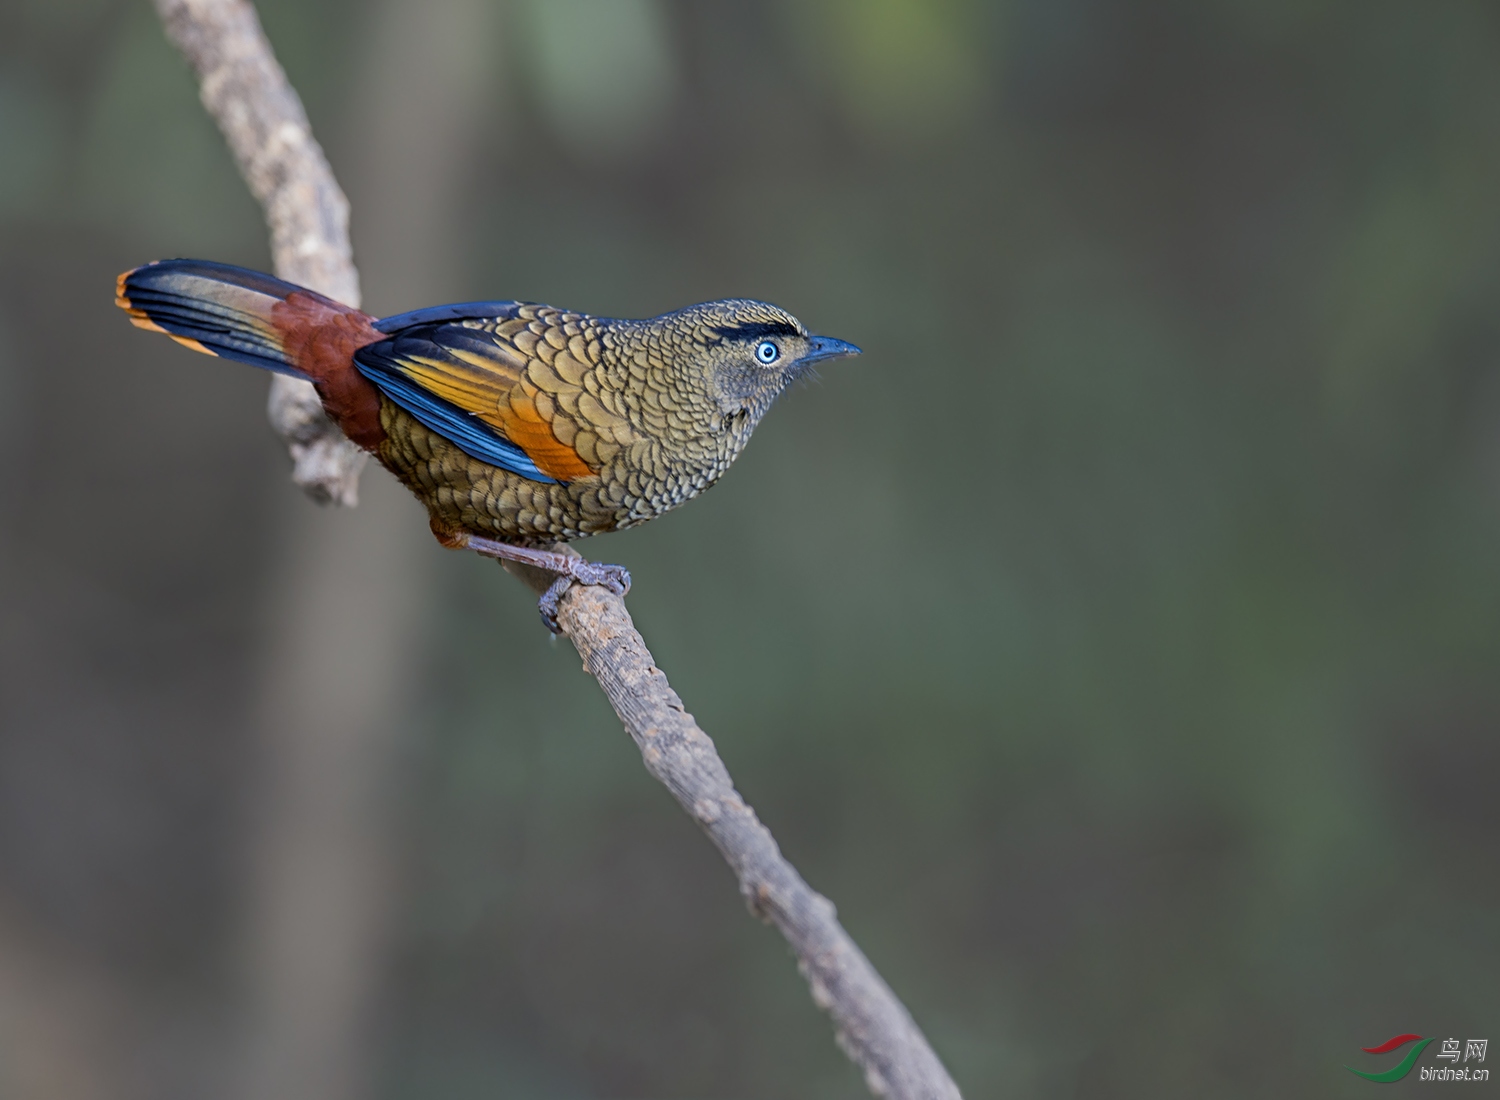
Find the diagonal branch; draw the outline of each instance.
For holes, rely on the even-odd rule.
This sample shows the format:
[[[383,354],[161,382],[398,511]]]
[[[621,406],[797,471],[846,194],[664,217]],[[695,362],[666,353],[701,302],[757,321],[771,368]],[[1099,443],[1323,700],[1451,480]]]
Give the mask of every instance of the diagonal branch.
[[[653,660],[621,599],[601,587],[574,585],[560,602],[559,622],[638,746],[648,771],[666,786],[728,861],[751,912],[776,926],[794,950],[815,1002],[832,1016],[840,1048],[862,1069],[871,1092],[895,1100],[957,1100],[959,1092],[915,1022],[839,923],[833,905],[808,886],[740,795],[709,737],[698,726]],[[310,129],[300,102],[275,59],[249,0],[155,0],[169,35],[197,71],[203,103],[227,137],[243,175],[267,214],[277,274],[353,305],[358,303],[358,283],[347,233],[348,206]],[[271,400],[272,422],[291,447],[297,466],[293,479],[314,497],[353,505],[363,455],[346,442],[323,414],[310,385],[279,378]],[[540,592],[552,579],[552,574],[506,565]]]
[[[908,1012],[838,921],[834,905],[812,889],[784,856],[771,833],[739,794],[713,743],[688,712],[635,629],[623,599],[602,586],[573,585],[560,602],[558,621],[640,750],[647,770],[660,781],[709,837],[738,878],[741,892],[751,913],[776,926],[792,948],[815,1002],[832,1016],[839,1045],[863,1071],[873,1094],[898,1100],[958,1100],[959,1091]],[[539,593],[553,580],[553,574],[506,562],[503,567],[521,577]]]
[[[223,132],[243,177],[266,214],[276,275],[357,307],[361,293],[348,234],[349,205],[313,135],[304,108],[273,53],[250,0],[154,0],[169,37],[188,60],[197,74],[202,102]],[[357,501],[358,478],[368,456],[347,440],[324,412],[312,384],[277,374],[272,382],[267,409],[272,425],[286,442],[294,461],[293,481],[316,501],[353,506]]]

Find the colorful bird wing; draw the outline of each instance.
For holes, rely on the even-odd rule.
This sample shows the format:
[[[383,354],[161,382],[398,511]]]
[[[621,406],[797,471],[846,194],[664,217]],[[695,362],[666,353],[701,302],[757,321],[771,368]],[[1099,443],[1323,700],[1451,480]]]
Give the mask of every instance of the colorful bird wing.
[[[544,417],[533,397],[537,387],[523,383],[530,359],[504,337],[484,327],[417,323],[394,334],[391,338],[360,349],[355,356],[356,367],[390,399],[430,429],[444,436],[471,456],[529,478],[545,482],[574,480],[597,472],[554,433],[550,417]]]

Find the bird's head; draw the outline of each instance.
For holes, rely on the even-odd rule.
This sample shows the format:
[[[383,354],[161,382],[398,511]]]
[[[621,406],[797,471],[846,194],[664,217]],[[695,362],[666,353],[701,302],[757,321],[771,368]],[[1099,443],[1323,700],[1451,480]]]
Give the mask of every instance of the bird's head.
[[[810,334],[798,319],[776,305],[748,299],[728,299],[692,306],[662,318],[692,362],[692,367],[727,428],[752,428],[783,390],[821,361],[861,354],[859,347],[841,340]]]

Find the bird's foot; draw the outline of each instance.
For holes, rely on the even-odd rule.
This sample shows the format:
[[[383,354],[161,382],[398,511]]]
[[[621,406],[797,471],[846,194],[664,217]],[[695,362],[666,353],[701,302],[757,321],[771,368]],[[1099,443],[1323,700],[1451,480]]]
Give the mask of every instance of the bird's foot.
[[[575,567],[568,573],[559,575],[540,598],[538,608],[544,623],[553,634],[560,634],[561,630],[557,620],[557,613],[560,600],[574,583],[603,586],[618,596],[624,597],[630,589],[631,579],[629,572],[623,566],[595,563],[579,558],[569,558]]]
[[[599,585],[622,597],[628,593],[632,581],[629,573],[623,566],[591,562],[575,554],[522,547],[478,536],[465,534],[454,541],[481,554],[530,566],[556,574],[556,578],[539,599],[538,608],[544,623],[553,634],[562,633],[557,618],[560,600],[573,584]]]

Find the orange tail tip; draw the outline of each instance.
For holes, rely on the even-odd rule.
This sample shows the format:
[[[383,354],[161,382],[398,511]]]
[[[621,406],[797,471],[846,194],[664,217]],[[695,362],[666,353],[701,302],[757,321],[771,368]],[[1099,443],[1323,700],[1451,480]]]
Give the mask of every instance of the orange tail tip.
[[[167,330],[153,322],[144,311],[135,307],[126,293],[127,279],[141,269],[137,268],[122,273],[117,277],[115,305],[127,311],[132,324],[139,328],[171,336]]]

